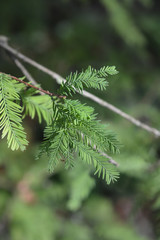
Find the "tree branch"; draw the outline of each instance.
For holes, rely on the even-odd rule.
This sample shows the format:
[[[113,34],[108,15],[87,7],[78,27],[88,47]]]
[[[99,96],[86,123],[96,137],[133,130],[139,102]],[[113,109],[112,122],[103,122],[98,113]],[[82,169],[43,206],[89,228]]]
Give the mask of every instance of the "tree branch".
[[[122,111],[118,108],[109,103],[94,95],[86,91],[83,91],[82,95],[92,100],[102,106],[111,110],[132,123],[137,126],[155,135],[155,137],[160,137],[160,131],[158,129],[150,127],[149,125],[143,123],[137,119]]]
[[[29,81],[30,82],[34,85],[37,86],[35,85],[39,85],[38,84],[28,71],[20,61],[16,58],[12,56],[11,56],[14,62],[19,69],[20,69],[24,76],[26,76],[26,77]],[[41,92],[40,92],[40,93],[44,94]]]
[[[92,100],[102,106],[108,109],[109,109],[122,117],[129,121],[133,124],[155,135],[155,137],[160,137],[160,131],[157,129],[153,128],[148,125],[143,123],[137,119],[122,111],[116,107],[106,101],[105,101],[94,95],[86,91],[83,91],[82,95]],[[4,44],[3,38],[7,38],[4,36],[0,36],[0,47],[1,47],[10,53],[17,58],[18,58],[27,63],[33,66],[54,78],[58,84],[61,84],[62,81],[65,81],[65,79],[58,74],[54,72],[40,64],[36,62],[17,51],[13,48],[8,45]]]
[[[7,51],[5,52],[9,54],[8,55],[14,62],[19,69],[20,69],[24,76],[26,76],[26,77],[29,81],[30,82],[34,85],[37,86],[35,85],[39,85],[38,84],[28,71],[20,61],[11,53]],[[3,43],[3,44],[8,46],[8,38],[4,36],[0,36],[0,42]],[[40,95],[44,95],[44,93],[43,92],[39,92]]]
[[[57,83],[59,84],[64,80],[66,79],[63,78],[58,74],[54,72],[40,64],[33,60],[28,57],[27,57],[16,50],[8,45],[7,46],[4,42],[4,38],[8,38],[4,36],[0,36],[0,46],[8,52],[10,53],[17,58],[20,59],[25,62],[35,67],[45,73],[49,75],[53,78],[56,79]]]
[[[108,162],[118,167],[119,165],[119,163],[118,163],[111,157],[107,154],[102,152],[100,153],[109,160],[108,161]]]
[[[47,90],[45,90],[43,89],[30,84],[24,81],[23,80],[11,75],[6,74],[2,72],[0,72],[0,74],[4,74],[7,75],[13,79],[19,82],[24,84],[29,87],[33,88],[50,96],[55,96],[59,98],[66,98],[66,96],[60,96],[50,92]]]

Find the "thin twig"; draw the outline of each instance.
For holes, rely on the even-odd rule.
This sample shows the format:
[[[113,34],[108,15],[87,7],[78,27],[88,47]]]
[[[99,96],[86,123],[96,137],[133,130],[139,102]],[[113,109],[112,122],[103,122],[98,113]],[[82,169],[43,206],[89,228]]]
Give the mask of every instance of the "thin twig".
[[[5,52],[9,54],[8,55],[14,62],[19,69],[20,69],[24,76],[26,76],[26,77],[29,81],[30,82],[34,85],[36,86],[39,84],[36,81],[31,75],[21,62],[11,53],[7,51]],[[8,46],[8,38],[4,36],[0,36],[0,42],[7,46]],[[39,92],[40,95],[44,95],[44,93],[43,92]]]
[[[18,57],[16,58],[20,59],[25,62],[35,67],[40,70],[49,75],[55,79],[56,79],[57,83],[59,84],[64,80],[66,79],[63,78],[58,74],[54,72],[40,64],[33,60],[28,57],[27,57],[16,50],[8,45],[5,44],[4,41],[5,36],[0,37],[0,46],[7,51],[13,54],[13,56]]]
[[[28,71],[24,66],[17,58],[14,57],[12,58],[17,67],[20,69],[24,76],[26,76],[26,77],[29,81],[30,82],[34,85],[37,86],[35,85],[39,85],[38,84]]]
[[[83,91],[82,95],[92,100],[102,106],[109,109],[122,117],[129,121],[133,124],[155,135],[155,137],[160,137],[160,131],[157,129],[153,128],[148,125],[145,124],[133,117],[128,114],[127,114],[111,104],[86,91]],[[2,40],[1,42],[1,38],[5,38],[0,36],[0,46],[6,50],[7,51],[11,53],[16,57],[29,64],[35,67],[49,75],[55,79],[58,84],[61,84],[62,81],[65,81],[65,79],[63,78],[58,74],[54,72],[40,64],[36,62],[17,51],[13,48],[7,45],[6,46]]]
[[[120,164],[116,162],[113,158],[108,155],[109,154],[103,153],[101,152],[102,155],[108,159],[108,162],[118,167],[119,165]]]
[[[50,96],[55,96],[59,98],[66,98],[66,96],[63,96],[57,95],[48,91],[49,90],[45,90],[43,89],[30,84],[31,83],[28,83],[24,81],[23,80],[11,75],[3,73],[4,72],[0,72],[0,74],[4,74],[9,76],[11,78],[19,82],[24,84],[29,87],[33,88]]]
[[[137,126],[155,135],[155,137],[160,137],[160,131],[158,129],[150,127],[149,125],[143,123],[137,119],[122,111],[118,108],[109,103],[94,95],[86,91],[83,91],[82,95],[92,100],[102,106],[111,110],[132,123]]]

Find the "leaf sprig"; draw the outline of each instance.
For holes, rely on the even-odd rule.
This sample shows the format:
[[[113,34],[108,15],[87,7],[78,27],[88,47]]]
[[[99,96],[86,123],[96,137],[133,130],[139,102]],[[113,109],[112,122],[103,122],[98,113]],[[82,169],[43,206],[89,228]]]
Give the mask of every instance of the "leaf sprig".
[[[17,82],[8,75],[0,74],[0,129],[2,129],[2,139],[7,135],[8,146],[13,150],[19,149],[24,150],[26,145],[28,144],[24,130],[21,124],[22,120],[22,110],[24,118],[27,114],[33,119],[37,114],[40,124],[44,120],[47,126],[44,131],[44,139],[41,145],[37,158],[45,154],[47,154],[49,161],[49,170],[52,172],[57,164],[61,161],[65,163],[65,168],[73,167],[77,158],[91,165],[96,169],[95,174],[105,179],[108,184],[112,181],[116,181],[119,175],[116,167],[110,164],[109,160],[102,153],[107,153],[108,151],[114,153],[119,151],[119,143],[114,134],[109,131],[107,127],[98,121],[93,108],[82,103],[78,100],[74,100],[67,98],[58,98],[59,95],[53,96],[44,95],[38,96],[37,94],[41,88],[28,89],[24,88],[23,83]],[[88,67],[87,70],[81,72],[71,73],[61,85],[59,91],[62,96],[71,96],[77,91],[82,92],[84,87],[102,90],[106,89],[108,83],[106,79],[109,75],[117,74],[115,67],[104,67],[98,70]]]
[[[115,66],[109,67],[103,67],[98,70],[95,69],[90,66],[86,69],[86,70],[79,73],[78,72],[72,73],[66,78],[66,82],[61,84],[60,93],[64,95],[71,95],[72,97],[72,93],[75,93],[77,89],[80,92],[82,92],[84,88],[84,87],[98,89],[102,91],[103,90],[105,90],[108,85],[106,78],[109,75],[113,75],[118,73],[118,72],[115,68]]]
[[[26,135],[22,126],[22,108],[18,103],[20,100],[20,96],[17,90],[19,88],[14,86],[19,84],[14,80],[13,80],[8,76],[4,74],[0,74],[0,130],[2,130],[2,137],[3,139],[6,135],[7,137],[8,147],[11,147],[12,150],[16,150],[20,148],[21,150],[25,150],[26,146],[29,143],[26,139]]]

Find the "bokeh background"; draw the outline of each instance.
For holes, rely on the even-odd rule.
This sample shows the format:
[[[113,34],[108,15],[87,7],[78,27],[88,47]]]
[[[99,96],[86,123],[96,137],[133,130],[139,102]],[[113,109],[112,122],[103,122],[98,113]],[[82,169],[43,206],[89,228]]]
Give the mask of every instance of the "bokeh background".
[[[122,145],[121,154],[114,156],[115,160],[119,162],[120,179],[115,183],[108,186],[101,180],[90,174],[90,170],[81,166],[70,171],[64,170],[63,166],[58,166],[53,174],[49,175],[47,171],[47,162],[44,158],[35,162],[35,154],[42,137],[43,124],[38,126],[37,120],[25,119],[25,126],[30,144],[25,153],[13,152],[7,148],[6,140],[0,140],[0,239],[5,240],[116,240],[135,240],[160,239],[160,140],[133,125],[110,111],[99,106],[91,101],[81,97],[81,101],[94,106],[99,118],[104,122],[110,124],[110,128],[115,131]],[[0,0],[0,34],[9,37],[11,45],[26,55],[65,77],[72,71],[84,69],[90,65],[96,68],[108,65],[115,65],[119,72],[116,76],[109,78],[109,86],[105,92],[91,91],[96,95],[111,103],[142,121],[159,129],[160,125],[159,121],[160,91],[160,2],[155,0],[26,0]],[[58,87],[53,79],[30,66],[26,65],[27,68],[43,88],[55,91]],[[0,63],[1,71],[17,76],[23,75],[1,48],[0,50]]]

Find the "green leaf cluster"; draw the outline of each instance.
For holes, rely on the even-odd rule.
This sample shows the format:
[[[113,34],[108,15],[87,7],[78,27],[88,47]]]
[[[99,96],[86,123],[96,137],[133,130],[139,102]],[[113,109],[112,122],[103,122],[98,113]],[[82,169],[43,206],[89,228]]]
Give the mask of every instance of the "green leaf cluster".
[[[23,91],[25,92],[21,93],[23,103],[24,113],[24,117],[28,115],[32,118],[30,119],[34,119],[37,114],[39,122],[40,123],[42,123],[42,120],[44,120],[48,126],[48,124],[51,124],[52,120],[52,103],[51,98],[47,95],[45,95],[41,96],[37,95],[35,97],[36,91],[30,89],[27,91]]]
[[[115,181],[118,177],[118,173],[116,167],[111,165],[109,161],[101,152],[108,152],[117,153],[119,144],[115,136],[102,124],[96,119],[96,115],[93,108],[81,103],[77,100],[66,99],[60,100],[58,99],[53,102],[53,123],[45,128],[44,135],[44,141],[41,146],[39,154],[40,157],[43,153],[47,153],[49,160],[49,168],[52,173],[59,160],[65,163],[66,168],[74,166],[74,160],[78,156],[83,161],[94,166],[96,170],[95,173],[102,177],[108,183]],[[90,67],[85,72],[70,74],[66,81],[61,86],[60,91],[62,95],[72,95],[76,90],[81,91],[83,90],[84,86],[89,87],[93,87],[101,90],[105,88],[107,83],[106,78],[109,74],[116,74],[117,72],[114,67],[104,67],[99,70],[95,70]]]
[[[6,135],[7,137],[8,147],[11,147],[12,150],[16,150],[20,148],[21,150],[25,150],[26,146],[29,143],[26,139],[26,135],[22,126],[22,108],[19,103],[20,101],[20,96],[17,90],[19,88],[15,85],[18,85],[16,81],[11,79],[12,78],[4,74],[0,74],[0,130],[2,130],[2,137],[3,139]]]
[[[86,69],[86,70],[79,73],[78,72],[72,73],[66,78],[66,82],[62,83],[60,90],[61,94],[71,95],[77,91],[82,92],[84,88],[84,87],[97,89],[101,90],[105,90],[108,84],[107,80],[106,82],[106,77],[109,75],[113,75],[118,73],[118,72],[115,67],[116,66],[108,67],[103,67],[98,70],[95,69],[90,66]]]
[[[112,181],[116,181],[118,174],[116,167],[111,165],[108,159],[104,155],[103,153],[111,152],[114,153],[118,152],[119,144],[114,134],[110,132],[106,126],[100,123],[97,119],[93,108],[82,103],[78,100],[74,100],[67,98],[61,99],[57,97],[51,97],[47,95],[37,95],[38,91],[34,89],[25,89],[23,85],[12,79],[9,75],[1,74],[0,77],[0,95],[1,99],[0,110],[0,124],[2,131],[2,138],[7,135],[8,145],[13,150],[19,149],[24,150],[27,144],[26,135],[21,124],[23,118],[28,114],[32,119],[38,116],[39,123],[42,123],[42,119],[47,123],[44,132],[44,140],[41,145],[38,155],[38,159],[42,154],[47,153],[49,160],[49,169],[51,173],[59,162],[64,162],[66,169],[73,167],[77,158],[79,158],[84,162],[91,165],[96,169],[95,174],[105,179],[108,184]],[[105,89],[107,85],[107,81],[106,79],[109,74],[112,75],[117,73],[116,67],[103,67],[98,70],[89,67],[80,73],[72,73],[66,78],[66,82],[62,83],[59,92],[63,95],[69,96],[78,91],[83,91],[84,87],[93,88],[101,90]]]

